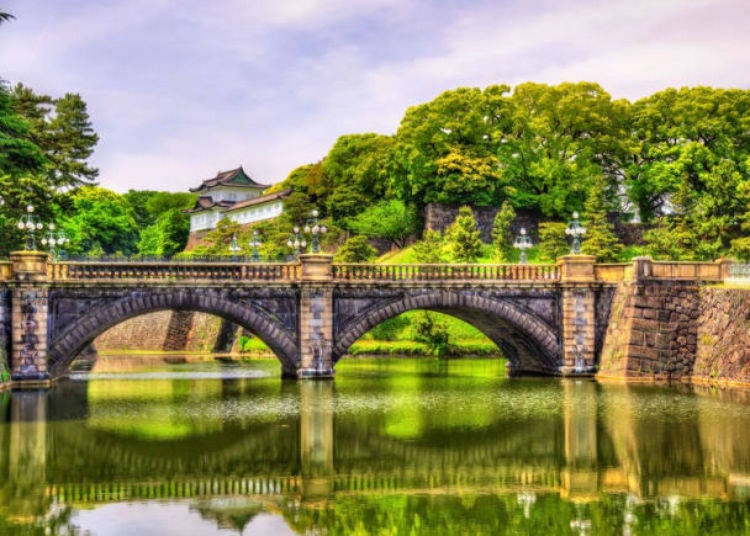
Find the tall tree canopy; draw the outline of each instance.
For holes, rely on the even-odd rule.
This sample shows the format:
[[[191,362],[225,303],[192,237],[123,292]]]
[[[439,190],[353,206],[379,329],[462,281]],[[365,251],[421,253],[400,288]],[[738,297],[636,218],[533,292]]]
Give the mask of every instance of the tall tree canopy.
[[[30,126],[29,139],[38,145],[44,152],[48,160],[48,165],[45,170],[46,179],[53,187],[67,189],[86,184],[93,184],[100,171],[89,165],[88,161],[98,141],[98,136],[94,131],[87,110],[86,104],[78,94],[68,93],[57,100],[45,95],[37,95],[29,88],[19,83],[13,89],[13,109],[27,120]]]

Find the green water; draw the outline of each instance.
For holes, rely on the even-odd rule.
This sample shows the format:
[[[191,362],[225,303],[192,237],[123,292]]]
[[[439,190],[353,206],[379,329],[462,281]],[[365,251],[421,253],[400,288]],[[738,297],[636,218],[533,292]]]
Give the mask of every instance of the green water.
[[[339,362],[336,381],[281,382],[277,363],[261,361],[240,366],[215,363],[135,368],[119,373],[81,375],[56,385],[51,391],[2,393],[2,422],[0,426],[0,534],[192,535],[197,534],[463,534],[635,534],[750,534],[750,392],[702,388],[602,385],[593,382],[505,378],[503,362],[492,360],[351,360]]]

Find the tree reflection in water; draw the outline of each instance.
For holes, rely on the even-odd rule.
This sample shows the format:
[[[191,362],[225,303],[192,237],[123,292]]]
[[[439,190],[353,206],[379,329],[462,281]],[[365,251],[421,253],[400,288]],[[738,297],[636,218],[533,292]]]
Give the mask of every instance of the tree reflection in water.
[[[502,363],[487,360],[440,363],[416,360],[371,361],[341,362],[336,381],[288,383],[270,376],[215,380],[123,380],[62,382],[49,391],[25,391],[2,394],[4,422],[0,426],[0,534],[74,534],[79,526],[78,511],[115,502],[136,504],[157,500],[183,504],[219,528],[245,529],[262,515],[274,515],[295,532],[431,534],[654,534],[745,533],[750,489],[750,406],[743,391],[597,384],[589,381],[504,379]]]

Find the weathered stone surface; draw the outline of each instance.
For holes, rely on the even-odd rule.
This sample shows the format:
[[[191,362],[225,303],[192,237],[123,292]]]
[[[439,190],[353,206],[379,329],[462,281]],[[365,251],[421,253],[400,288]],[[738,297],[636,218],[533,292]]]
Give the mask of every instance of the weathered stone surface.
[[[676,379],[687,378],[692,375],[696,352],[697,326],[694,320],[699,314],[701,308],[700,297],[700,286],[694,281],[645,280],[624,282],[619,285],[614,297],[604,345],[601,353],[599,376],[620,376],[625,372],[627,377]]]
[[[711,381],[724,381],[750,383],[750,290],[726,288],[704,288],[701,292],[701,313],[696,321],[697,325],[696,335],[697,351],[693,374],[696,379]]]

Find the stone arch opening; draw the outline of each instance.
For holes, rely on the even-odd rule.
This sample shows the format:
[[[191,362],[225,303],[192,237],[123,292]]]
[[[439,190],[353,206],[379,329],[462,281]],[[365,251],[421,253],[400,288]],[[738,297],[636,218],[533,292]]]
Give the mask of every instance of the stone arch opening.
[[[78,318],[63,330],[50,342],[48,356],[48,370],[53,377],[64,375],[69,365],[85,346],[92,342],[97,336],[119,323],[141,315],[164,310],[203,312],[223,318],[253,333],[272,350],[281,363],[283,375],[294,375],[297,367],[298,349],[295,338],[279,321],[259,307],[235,302],[219,293],[211,294],[192,292],[183,289],[171,292],[135,293],[95,308]]]
[[[476,327],[498,346],[508,358],[512,373],[557,375],[561,364],[561,348],[554,329],[536,315],[507,300],[486,298],[475,294],[466,294],[453,291],[437,291],[380,303],[363,311],[340,328],[332,352],[334,364],[344,356],[350,346],[366,332],[386,320],[407,311],[420,309],[448,314]]]

